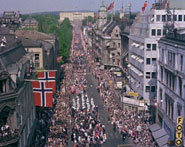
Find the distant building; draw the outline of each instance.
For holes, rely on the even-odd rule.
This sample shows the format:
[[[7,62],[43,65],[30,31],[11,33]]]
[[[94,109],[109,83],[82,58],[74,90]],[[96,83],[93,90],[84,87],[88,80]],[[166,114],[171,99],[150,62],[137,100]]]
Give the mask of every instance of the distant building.
[[[102,29],[107,22],[107,18],[108,16],[105,5],[104,4],[102,0],[102,5],[101,5],[99,10],[98,13],[98,17],[97,24],[99,29]]]
[[[13,146],[11,147],[17,146],[21,147],[30,145],[35,127],[35,109],[32,90],[32,86],[30,82],[24,82],[25,78],[29,78],[31,75],[31,55],[26,52],[20,40],[16,38],[13,34],[10,34],[7,28],[0,28],[0,38],[1,42],[0,51],[0,127],[7,125],[12,132],[12,135],[8,135],[4,137],[0,135],[0,146]],[[5,133],[1,129],[0,133]]]
[[[22,38],[23,44],[26,50],[26,51],[31,52],[34,54],[34,64],[36,68],[41,68],[48,69],[57,69],[57,66],[56,59],[58,55],[58,41],[55,35],[52,35],[35,31],[31,30],[17,30],[15,33],[17,36]]]
[[[185,29],[184,29],[177,31],[177,30],[172,33],[170,33],[165,37],[160,39],[159,42],[159,52],[158,73],[158,84],[157,93],[158,113],[157,119],[158,117],[158,124],[165,129],[170,137],[170,140],[174,140],[176,131],[177,119],[178,116],[183,116],[181,117],[185,118]],[[184,123],[183,126],[185,126]]]
[[[31,29],[38,30],[38,24],[37,20],[31,17],[27,17],[29,18],[25,19],[21,26],[22,29]]]
[[[9,29],[15,30],[20,26],[21,22],[21,16],[19,10],[18,12],[10,11],[5,11],[2,16],[1,18],[0,16],[0,23],[1,27],[3,25],[9,27]]]
[[[60,14],[60,18],[59,22],[61,22],[66,18],[67,18],[71,21],[75,21],[76,20],[81,21],[86,17],[90,16],[94,18],[94,12],[61,12]]]

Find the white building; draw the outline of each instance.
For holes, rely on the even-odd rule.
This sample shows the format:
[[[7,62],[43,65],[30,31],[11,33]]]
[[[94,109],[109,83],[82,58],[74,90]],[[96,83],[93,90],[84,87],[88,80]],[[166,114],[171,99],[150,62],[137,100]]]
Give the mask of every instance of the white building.
[[[149,105],[153,105],[154,99],[156,99],[157,83],[157,71],[158,49],[158,42],[160,38],[164,35],[164,25],[166,25],[168,19],[168,23],[173,23],[173,18],[171,17],[172,13],[174,17],[174,23],[175,27],[183,27],[184,24],[185,26],[185,20],[184,16],[185,12],[184,10],[173,10],[175,11],[170,10],[170,13],[165,10],[162,10],[152,9],[143,13],[139,13],[136,17],[130,31],[129,42],[129,66],[128,64],[129,70],[130,76],[129,76],[131,88],[136,92],[142,97],[143,97],[147,104]]]
[[[158,81],[157,95],[158,109],[158,121],[159,125],[163,127],[166,131],[170,137],[170,140],[173,140],[175,138],[175,134],[177,118],[179,116],[183,116],[181,117],[185,118],[185,30],[181,30],[166,37],[161,39],[159,42],[159,48]],[[184,20],[184,26],[185,24],[185,11],[182,11],[183,16]],[[181,15],[180,12],[179,15]]]

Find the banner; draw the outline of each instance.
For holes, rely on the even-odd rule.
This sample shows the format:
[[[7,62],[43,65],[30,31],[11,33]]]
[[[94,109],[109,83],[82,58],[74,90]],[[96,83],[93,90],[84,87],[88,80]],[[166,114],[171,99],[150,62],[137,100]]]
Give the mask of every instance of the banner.
[[[53,93],[56,93],[56,71],[48,71],[44,72],[38,72],[38,80],[41,80],[50,82],[52,90],[53,90]]]
[[[33,90],[34,100],[35,106],[46,107],[53,107],[53,92],[51,87],[51,83],[49,82],[42,81],[44,82],[38,81],[32,81],[32,86]]]
[[[106,11],[108,11],[114,8],[114,2],[113,2],[107,7]]]

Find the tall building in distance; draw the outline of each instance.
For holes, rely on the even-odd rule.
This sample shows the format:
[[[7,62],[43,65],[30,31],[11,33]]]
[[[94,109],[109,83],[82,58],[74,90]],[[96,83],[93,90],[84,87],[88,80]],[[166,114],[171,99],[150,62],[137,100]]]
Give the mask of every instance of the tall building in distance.
[[[164,28],[164,25],[171,22],[171,25],[173,22],[174,27],[178,28],[182,28],[185,24],[185,20],[184,16],[185,12],[184,10],[171,10],[167,11],[166,9],[155,8],[155,4],[152,9],[148,11],[142,12],[137,15],[133,24],[130,31],[129,50],[129,66],[128,64],[130,76],[129,78],[130,80],[130,85],[132,89],[140,95],[140,97],[144,99],[148,106],[149,105],[153,105],[155,100],[157,96],[156,91],[157,93],[157,71],[158,49],[158,42],[161,37],[165,35],[166,32]]]
[[[106,8],[103,1],[102,0],[102,5],[101,5],[99,10],[98,13],[98,28],[100,28],[104,27],[104,26],[107,22],[107,15]]]

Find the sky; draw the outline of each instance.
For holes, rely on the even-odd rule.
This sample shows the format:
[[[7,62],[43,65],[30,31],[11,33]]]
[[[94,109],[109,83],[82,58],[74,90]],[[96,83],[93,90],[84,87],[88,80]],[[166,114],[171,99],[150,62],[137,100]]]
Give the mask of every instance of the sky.
[[[65,11],[84,10],[97,11],[99,8],[102,2],[102,0],[0,0],[0,13],[2,13],[5,11],[20,11],[22,14],[27,13],[41,12],[50,11]],[[120,10],[122,5],[124,6],[128,3],[131,3],[132,7],[131,10],[134,11],[140,11],[142,7],[145,0],[108,0],[104,0],[105,5],[107,6],[113,1],[115,2],[115,10]],[[148,0],[149,2],[149,9],[151,6],[151,4],[155,1],[153,0]]]

